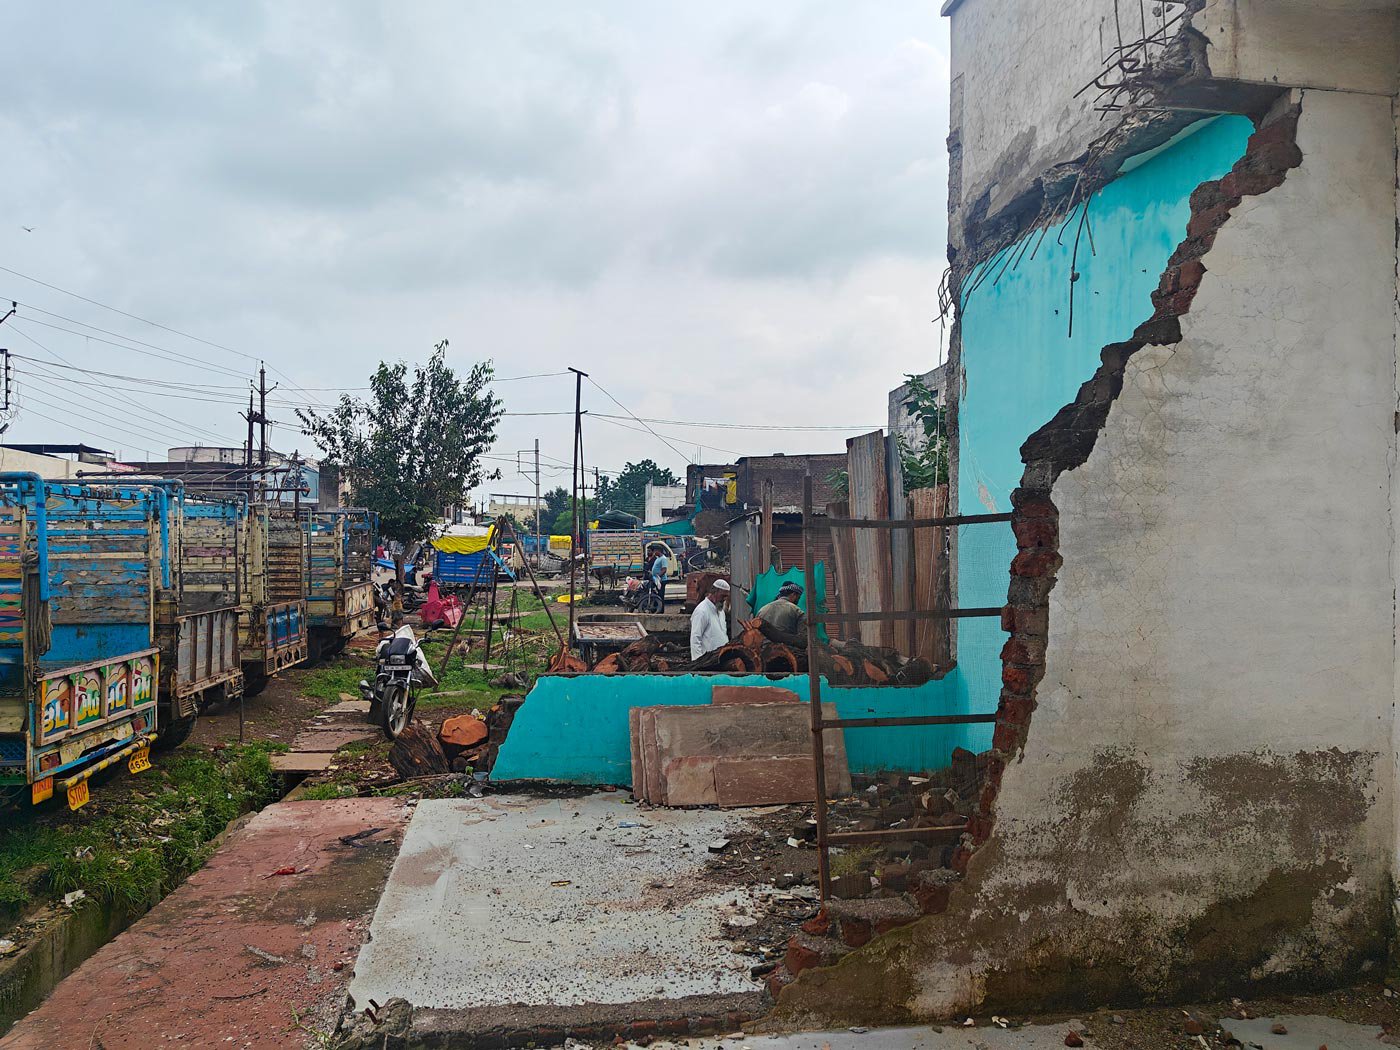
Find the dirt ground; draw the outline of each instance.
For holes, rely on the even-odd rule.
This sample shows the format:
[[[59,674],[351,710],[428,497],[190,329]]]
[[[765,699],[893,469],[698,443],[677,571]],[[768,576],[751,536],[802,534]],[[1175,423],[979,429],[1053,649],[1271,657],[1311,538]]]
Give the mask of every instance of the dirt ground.
[[[304,723],[328,705],[327,701],[301,695],[298,686],[310,669],[291,668],[270,681],[260,695],[242,700],[244,736],[246,740],[266,740],[289,744]],[[201,713],[185,746],[210,748],[239,742],[240,702],[233,702]]]

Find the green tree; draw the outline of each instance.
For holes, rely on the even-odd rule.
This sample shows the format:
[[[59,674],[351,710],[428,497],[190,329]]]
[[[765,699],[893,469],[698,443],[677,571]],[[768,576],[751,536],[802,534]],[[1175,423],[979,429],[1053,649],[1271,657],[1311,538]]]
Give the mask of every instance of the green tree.
[[[949,470],[947,440],[944,410],[939,404],[937,392],[927,386],[919,376],[907,375],[911,401],[909,408],[910,414],[919,425],[922,432],[922,440],[909,441],[901,434],[895,435],[904,477],[905,492],[918,488],[927,488],[949,483]]]
[[[541,517],[542,527],[547,523],[553,523],[557,522],[561,514],[567,515],[571,505],[570,492],[561,486],[557,486],[544,494],[544,504],[541,510]],[[556,530],[556,534],[563,534]]]
[[[572,527],[572,498],[565,492],[563,505],[552,521],[551,534],[556,535],[570,535]],[[580,501],[580,529],[585,531],[588,522],[596,518],[598,512],[596,502],[591,500]]]
[[[640,517],[644,514],[646,485],[675,485],[680,481],[671,470],[660,466],[649,458],[636,463],[629,462],[615,478],[602,478],[597,495],[599,505],[605,510],[620,510]]]
[[[406,362],[382,363],[371,377],[369,398],[342,397],[335,407],[325,412],[297,410],[305,433],[318,444],[327,463],[338,468],[350,489],[350,503],[377,512],[381,535],[405,547],[431,538],[449,505],[466,503],[469,490],[484,481],[481,457],[492,446],[503,405],[488,389],[494,370],[489,362],[477,363],[461,378],[445,363],[446,339],[437,344],[425,365],[414,365],[411,377]],[[398,591],[402,595],[402,554],[396,556]]]

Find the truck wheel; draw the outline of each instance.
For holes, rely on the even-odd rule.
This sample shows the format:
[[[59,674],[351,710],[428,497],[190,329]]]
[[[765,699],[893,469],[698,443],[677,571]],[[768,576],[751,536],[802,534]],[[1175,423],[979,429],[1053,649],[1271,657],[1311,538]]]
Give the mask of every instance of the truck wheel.
[[[175,720],[160,725],[154,749],[159,752],[167,752],[173,750],[185,742],[191,734],[197,722],[198,714],[193,714],[185,718]]]

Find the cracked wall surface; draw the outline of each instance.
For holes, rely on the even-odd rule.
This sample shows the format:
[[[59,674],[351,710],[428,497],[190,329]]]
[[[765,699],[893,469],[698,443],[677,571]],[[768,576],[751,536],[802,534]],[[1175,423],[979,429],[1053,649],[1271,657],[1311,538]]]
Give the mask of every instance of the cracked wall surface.
[[[1136,302],[1138,330],[1104,346],[1102,367],[1060,355],[1030,312],[988,344],[962,316],[962,363],[975,383],[977,355],[1013,351],[1003,370],[1070,368],[1071,395],[1054,417],[1023,420],[1025,474],[1016,497],[1018,543],[1005,628],[1011,629],[996,745],[1009,760],[961,859],[968,874],[944,913],[878,938],[829,969],[808,970],[782,994],[778,1016],[787,1024],[942,1018],[976,1010],[1095,1005],[1272,986],[1335,984],[1383,959],[1389,927],[1396,844],[1394,544],[1397,300],[1397,126],[1393,99],[1383,91],[1285,91],[1234,172],[1194,193],[1181,242],[1147,302]]]

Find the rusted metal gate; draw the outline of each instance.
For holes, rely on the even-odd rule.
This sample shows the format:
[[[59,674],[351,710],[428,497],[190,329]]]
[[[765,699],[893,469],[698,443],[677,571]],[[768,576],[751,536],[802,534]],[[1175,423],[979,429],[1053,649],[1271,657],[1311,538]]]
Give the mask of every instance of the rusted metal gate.
[[[849,610],[838,613],[814,613],[807,617],[808,665],[819,879],[821,898],[825,900],[830,896],[829,851],[832,845],[872,844],[884,839],[946,836],[952,833],[961,834],[962,828],[897,828],[831,833],[827,806],[824,732],[838,729],[995,723],[996,713],[855,718],[827,718],[823,715],[818,630],[819,625],[851,624],[888,626],[1001,615],[1001,607],[960,609],[928,607],[911,609]],[[914,529],[945,529],[968,525],[1010,522],[1010,513],[893,519],[818,517],[813,512],[813,483],[810,475],[803,480],[803,534],[806,595],[816,597],[815,565],[816,536],[838,529],[875,530],[867,535],[888,544],[891,537],[902,532],[912,537]],[[863,593],[875,593],[873,586]]]

